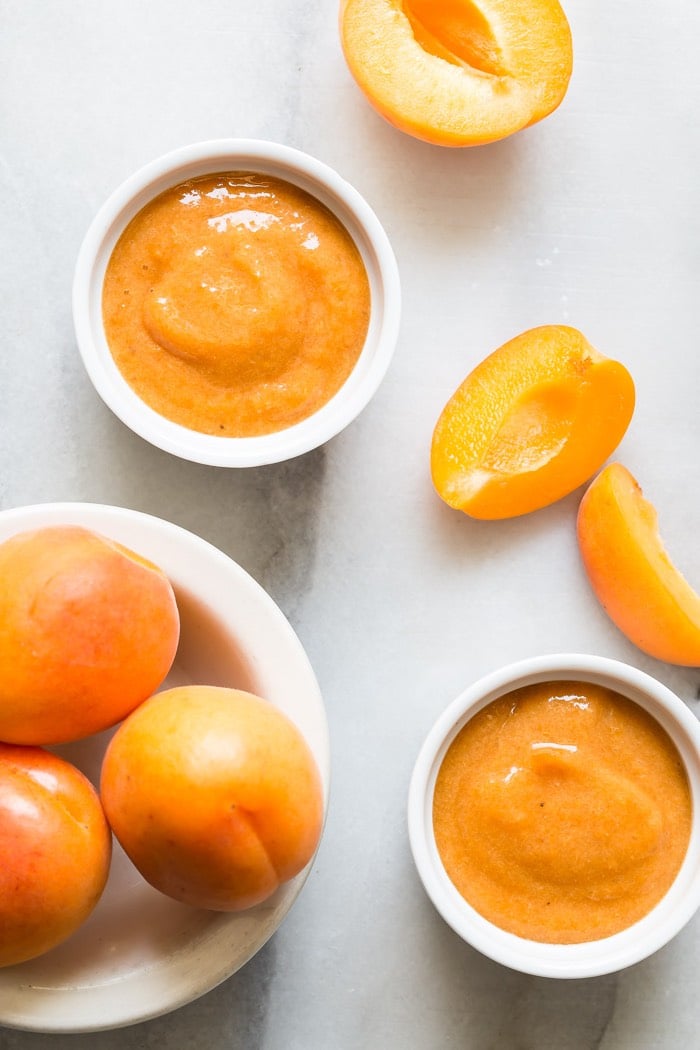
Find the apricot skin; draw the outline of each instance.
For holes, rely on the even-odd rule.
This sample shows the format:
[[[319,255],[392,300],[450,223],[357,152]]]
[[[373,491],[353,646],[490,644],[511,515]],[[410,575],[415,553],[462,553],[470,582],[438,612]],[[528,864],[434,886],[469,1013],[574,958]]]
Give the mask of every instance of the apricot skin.
[[[700,666],[700,596],[694,591],[671,561],[660,537],[656,510],[644,497],[636,480],[621,463],[611,463],[594,479],[581,501],[577,522],[577,536],[584,566],[594,592],[613,622],[638,648],[655,658],[669,663],[687,666]]]
[[[26,744],[52,744],[78,739],[115,724],[161,684],[173,661],[179,637],[179,616],[172,586],[160,569],[109,540],[81,527],[57,526],[19,534],[0,544],[0,665],[0,740]]]
[[[567,90],[573,63],[571,32],[559,0],[384,0],[342,0],[340,8],[340,40],[350,72],[372,106],[396,128],[430,143],[456,147],[480,145],[501,139],[544,118],[560,104]]]
[[[111,855],[111,835],[96,792],[84,775],[64,760],[40,748],[0,744],[0,966],[10,966],[43,954],[63,941],[87,918],[99,899],[106,883]]]
[[[634,408],[635,394],[633,381],[625,366],[598,353],[578,330],[567,326],[550,325],[529,330],[507,342],[476,366],[448,401],[436,424],[431,445],[431,474],[436,491],[448,505],[478,519],[501,519],[525,514],[556,502],[587,481],[617,447],[629,424]]]
[[[311,753],[299,730],[272,704],[247,692],[217,687],[187,686],[161,692],[137,709],[118,730],[107,749],[101,777],[101,797],[109,821],[124,850],[145,879],[163,893],[192,906],[221,911],[240,911],[262,902],[307,865],[318,845],[323,819],[323,797],[319,774]]]

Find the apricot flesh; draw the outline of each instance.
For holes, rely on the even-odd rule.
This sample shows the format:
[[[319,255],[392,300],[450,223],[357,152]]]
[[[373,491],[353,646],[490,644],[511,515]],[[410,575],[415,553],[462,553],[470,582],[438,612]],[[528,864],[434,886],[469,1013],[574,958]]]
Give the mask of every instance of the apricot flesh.
[[[10,966],[43,954],[63,941],[81,925],[99,900],[107,880],[111,855],[111,836],[97,793],[84,775],[66,761],[42,749],[0,743],[0,966]]]
[[[21,533],[0,544],[0,667],[0,740],[25,744],[52,744],[78,739],[114,725],[161,684],[173,661],[179,637],[179,616],[172,586],[159,568],[113,541],[79,526],[57,526]]]
[[[221,687],[187,686],[161,692],[134,711],[116,733],[106,751],[101,778],[101,796],[110,825],[123,848],[143,877],[161,892],[192,906],[221,911],[239,911],[261,903],[308,864],[319,842],[323,818],[323,796],[319,773],[310,750],[298,728],[272,704],[250,693]]]
[[[646,499],[633,475],[621,463],[611,463],[597,476],[587,490],[580,505],[577,522],[577,536],[584,566],[594,592],[613,622],[639,649],[660,660],[684,666],[700,666],[700,598],[671,561],[659,533],[657,511]]]
[[[633,413],[635,396],[633,380],[624,365],[603,356],[575,328],[553,325],[532,329],[509,341],[483,360],[467,377],[444,407],[434,430],[431,451],[431,474],[437,492],[447,504],[473,517],[483,519],[501,519],[525,514],[555,502],[588,480],[620,443]]]
[[[496,141],[544,118],[560,104],[567,90],[574,60],[569,24],[558,0],[342,0],[340,11],[341,46],[352,75],[374,108],[395,127],[425,141],[446,146],[470,146]]]

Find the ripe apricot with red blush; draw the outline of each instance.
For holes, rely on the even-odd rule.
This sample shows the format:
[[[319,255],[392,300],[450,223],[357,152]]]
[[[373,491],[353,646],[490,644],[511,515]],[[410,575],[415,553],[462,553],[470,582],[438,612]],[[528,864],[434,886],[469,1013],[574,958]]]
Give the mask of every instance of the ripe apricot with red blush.
[[[119,842],[143,877],[160,891],[191,906],[223,911],[238,911],[263,902],[307,865],[317,848],[323,821],[323,796],[320,776],[312,754],[299,729],[278,709],[264,699],[243,691],[211,686],[185,686],[158,693],[130,715],[111,740],[104,759],[100,790],[105,812]]]
[[[97,793],[84,775],[68,762],[41,748],[0,744],[0,966],[14,965],[43,954],[63,941],[77,929],[93,910],[106,884],[111,856],[111,836]]]
[[[444,501],[474,518],[497,519],[517,516],[542,508],[567,495],[590,478],[619,444],[631,420],[635,399],[634,383],[625,366],[597,352],[579,331],[568,326],[551,325],[534,328],[507,342],[476,366],[445,405],[434,430],[431,451],[431,473],[436,490]]]
[[[172,586],[161,569],[126,548],[81,526],[54,526],[21,533],[0,544],[0,667],[0,740],[25,744],[50,744],[79,739],[115,724],[157,689],[167,674],[174,659],[179,637],[179,615]]]

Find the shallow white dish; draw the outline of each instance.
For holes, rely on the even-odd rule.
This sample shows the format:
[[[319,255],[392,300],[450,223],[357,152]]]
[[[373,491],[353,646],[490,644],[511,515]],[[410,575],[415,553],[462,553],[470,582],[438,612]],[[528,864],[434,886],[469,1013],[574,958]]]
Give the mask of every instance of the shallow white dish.
[[[416,867],[430,899],[443,918],[463,939],[485,955],[513,969],[533,975],[557,978],[583,978],[617,971],[642,960],[663,946],[688,922],[700,905],[700,723],[676,695],[649,675],[621,662],[591,655],[559,654],[532,658],[505,667],[476,682],[447,707],[431,729],[419,753],[410,784],[408,804],[409,837]],[[435,840],[432,815],[435,780],[449,746],[468,720],[486,705],[506,693],[524,686],[558,680],[591,682],[613,690],[637,703],[656,719],[676,745],[685,766],[691,792],[693,815],[691,835],[685,859],[670,889],[652,911],[635,924],[610,937],[578,944],[553,944],[537,942],[509,933],[485,919],[463,898],[450,879],[442,863]]]
[[[303,886],[311,865],[262,905],[238,915],[195,910],[167,898],[147,885],[117,845],[107,888],[93,915],[67,942],[38,959],[0,971],[0,1024],[44,1032],[82,1032],[128,1025],[170,1011],[200,996],[234,973],[259,950],[279,926]],[[325,711],[314,672],[293,629],[268,594],[236,563],[204,540],[169,522],[127,509],[91,504],[70,503],[38,505],[0,512],[0,542],[18,532],[55,524],[80,524],[115,539],[158,564],[168,574],[175,589],[181,616],[181,638],[175,663],[165,685],[196,683],[235,686],[262,695],[283,710],[301,729],[319,765],[327,804],[329,776],[329,744]],[[76,763],[96,784],[103,752],[112,730],[55,750]]]
[[[373,210],[357,191],[332,168],[302,151],[276,143],[251,139],[223,139],[191,144],[153,160],[121,184],[101,207],[87,231],[77,259],[73,285],[73,316],[78,346],[89,377],[102,399],[127,426],[157,447],[188,460],[217,466],[247,467],[287,460],[317,447],[341,431],[362,411],[377,389],[388,368],[398,336],[400,312],[400,284],[396,259],[386,234]],[[196,432],[162,417],[143,402],[125,381],[112,358],[104,332],[102,316],[102,289],[105,271],[115,245],[126,226],[151,199],[188,178],[230,170],[259,172],[285,180],[310,193],[335,214],[354,240],[364,263],[370,283],[371,309],[369,328],[361,355],[346,382],[328,403],[309,417],[281,431],[256,437],[221,437]]]

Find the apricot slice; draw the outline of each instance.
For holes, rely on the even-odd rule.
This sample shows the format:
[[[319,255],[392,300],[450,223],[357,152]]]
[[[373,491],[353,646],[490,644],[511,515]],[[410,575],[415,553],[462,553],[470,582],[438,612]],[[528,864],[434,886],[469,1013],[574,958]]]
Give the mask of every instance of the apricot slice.
[[[0,744],[0,967],[18,964],[48,951],[70,936],[94,909],[105,887],[109,869],[112,844],[111,835],[96,791],[84,775],[67,761],[40,748]]]
[[[671,561],[659,533],[656,509],[644,498],[641,488],[630,472],[621,463],[611,463],[595,478],[582,498],[577,521],[577,535],[584,566],[595,594],[614,623],[636,646],[653,657],[674,664],[700,667],[700,598]]]
[[[165,574],[155,565],[126,548],[87,529],[75,526],[53,526],[17,534],[0,545],[0,739],[17,744],[52,744],[75,740],[102,730],[118,722],[160,685],[172,665],[179,638],[179,615],[173,590]]]
[[[539,509],[563,497],[590,478],[621,441],[633,413],[635,395],[632,377],[623,365],[602,355],[575,328],[553,325],[528,330],[494,351],[469,374],[444,408],[434,430],[431,453],[431,473],[436,490],[445,502],[475,518],[498,519],[516,516]]]
[[[342,0],[340,12],[341,45],[352,75],[374,108],[394,126],[420,139],[444,146],[471,146],[499,140],[544,118],[560,104],[567,90],[573,63],[571,32],[559,0]]]
[[[299,730],[282,712],[266,700],[243,691],[218,687],[191,685],[161,692],[144,703],[126,719],[108,746],[102,768],[101,796],[107,817],[122,847],[145,879],[163,893],[192,906],[222,911],[239,911],[265,901],[282,884],[300,872],[311,859],[319,840],[323,818],[323,796],[320,776],[311,751]]]

